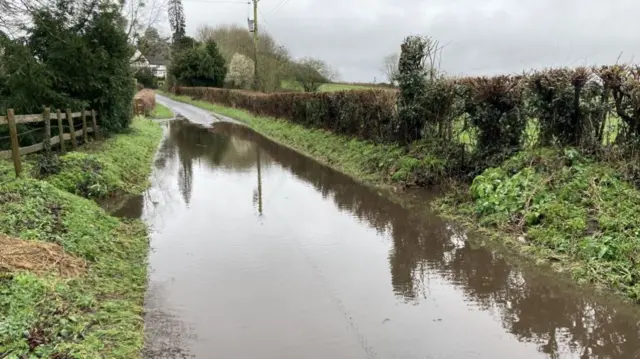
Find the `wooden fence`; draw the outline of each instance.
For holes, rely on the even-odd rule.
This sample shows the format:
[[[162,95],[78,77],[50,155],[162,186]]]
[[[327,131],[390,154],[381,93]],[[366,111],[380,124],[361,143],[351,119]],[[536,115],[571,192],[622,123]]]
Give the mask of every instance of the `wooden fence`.
[[[59,144],[61,153],[66,153],[66,150],[64,141],[70,140],[73,151],[77,148],[78,144],[77,137],[82,137],[84,144],[89,141],[88,133],[93,133],[93,138],[99,138],[101,135],[97,123],[97,112],[93,110],[82,110],[79,112],[72,112],[68,108],[64,113],[58,110],[53,113],[49,108],[45,108],[42,114],[15,115],[13,109],[7,110],[7,116],[0,116],[0,125],[8,125],[10,134],[11,150],[0,151],[0,159],[13,158],[16,175],[20,176],[22,169],[21,160],[20,156],[44,150],[44,151],[51,151],[51,145]],[[38,122],[44,122],[44,140],[39,143],[25,147],[19,147],[17,124],[32,123]],[[51,120],[56,120],[59,131],[59,135],[51,138]],[[74,123],[74,118],[80,118],[82,122],[82,128],[79,130],[75,130]],[[64,124],[63,120],[67,120],[69,129],[69,133],[64,133]],[[87,117],[90,116],[91,126],[87,125]]]

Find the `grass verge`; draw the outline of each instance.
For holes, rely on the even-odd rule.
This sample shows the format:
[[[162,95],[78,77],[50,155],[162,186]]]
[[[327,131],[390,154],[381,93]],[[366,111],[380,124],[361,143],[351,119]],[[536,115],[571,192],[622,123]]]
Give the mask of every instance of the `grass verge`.
[[[640,191],[624,181],[623,177],[610,164],[593,161],[580,155],[577,150],[528,149],[505,161],[500,168],[489,169],[475,179],[471,187],[464,185],[454,189],[435,204],[442,213],[501,241],[514,250],[541,263],[551,263],[556,270],[570,273],[579,283],[590,283],[601,289],[612,289],[623,296],[640,303],[640,215]],[[170,96],[175,99],[243,121],[255,130],[320,160],[354,177],[376,185],[415,182],[415,178],[426,177],[444,167],[425,144],[415,144],[409,149],[357,140],[320,130],[306,128],[276,119],[257,117],[245,111],[193,100],[185,96]]]
[[[167,107],[162,105],[163,104],[156,103],[154,109],[151,114],[150,117],[156,119],[169,119],[174,117],[174,115],[172,111],[168,108]]]
[[[94,202],[64,190],[60,184],[74,181],[78,177],[69,176],[59,180],[27,178],[14,179],[5,162],[0,168],[0,233],[26,241],[43,241],[59,245],[66,254],[83,260],[87,268],[79,275],[65,277],[52,273],[39,275],[28,271],[0,272],[0,358],[139,358],[143,342],[143,300],[146,282],[148,239],[146,228],[141,221],[125,221],[110,216]],[[119,135],[85,149],[85,154],[99,157],[101,162],[113,164],[114,179],[131,186],[130,191],[141,191],[146,185],[146,174],[150,173],[152,158],[160,138],[159,130],[151,129],[145,120],[136,119],[129,133]],[[20,259],[22,264],[30,261],[27,256]],[[141,138],[151,133],[155,134],[149,139]]]
[[[124,193],[131,194],[139,193],[148,186],[148,179],[151,169],[150,164],[162,134],[161,127],[149,120],[139,117],[134,119],[128,131],[123,134],[112,137],[102,141],[97,141],[84,146],[78,151],[69,153],[60,157],[56,163],[44,162],[40,159],[36,160],[32,167],[32,173],[36,178],[40,178],[63,190],[88,198],[100,198]]]

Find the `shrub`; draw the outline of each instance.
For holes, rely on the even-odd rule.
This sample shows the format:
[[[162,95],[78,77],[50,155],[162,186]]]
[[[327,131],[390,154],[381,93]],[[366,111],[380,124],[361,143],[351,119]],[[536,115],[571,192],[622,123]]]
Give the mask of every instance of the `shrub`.
[[[297,62],[290,65],[293,78],[298,85],[306,92],[317,92],[322,84],[330,82],[335,75],[327,63],[317,59],[309,58],[304,58]]]
[[[629,140],[635,138],[634,143],[640,136],[640,66],[616,65],[612,66],[605,66],[598,70],[598,74],[604,83],[605,89],[610,90],[613,98],[616,113],[624,122],[623,136]]]
[[[143,88],[154,89],[158,87],[157,79],[154,75],[150,68],[141,68],[135,72],[135,77],[138,84],[143,86]]]
[[[224,59],[219,52],[216,43],[212,40],[202,44],[195,44],[195,46],[187,46],[174,53],[169,72],[170,79],[174,78],[177,83],[182,86],[201,86],[222,87],[224,83],[227,70]]]
[[[576,146],[595,147],[603,141],[604,127],[608,111],[609,91],[603,85],[602,81],[596,79],[592,70],[583,67],[575,69],[557,69],[535,72],[526,80],[529,91],[528,96],[531,115],[539,120],[539,133],[538,142],[543,146],[554,144],[565,146]]]
[[[397,79],[399,89],[398,104],[398,122],[396,126],[398,130],[401,142],[408,143],[420,139],[422,130],[427,117],[427,112],[425,106],[427,99],[427,71],[425,68],[425,52],[427,48],[427,39],[416,36],[411,36],[406,38],[401,47],[402,51],[400,56]]]
[[[465,102],[464,106],[472,124],[477,130],[476,156],[478,164],[482,167],[497,163],[510,154],[520,149],[522,144],[522,138],[527,119],[523,112],[523,96],[519,77],[511,76],[498,76],[490,78],[484,77],[469,79],[462,82],[463,86],[467,86]]]

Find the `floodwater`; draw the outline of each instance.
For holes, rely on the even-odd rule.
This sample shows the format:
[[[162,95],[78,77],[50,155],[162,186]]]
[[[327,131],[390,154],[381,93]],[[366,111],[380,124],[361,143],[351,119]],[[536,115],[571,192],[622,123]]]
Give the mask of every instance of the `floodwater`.
[[[534,269],[511,264],[500,255],[476,244],[462,229],[433,215],[426,204],[416,207],[395,204],[377,192],[296,153],[271,142],[241,126],[221,122],[200,126],[183,119],[164,123],[166,137],[159,151],[149,192],[133,199],[117,214],[146,220],[152,228],[149,287],[146,299],[146,358],[253,358],[294,359],[363,358],[640,358],[639,321],[627,306],[587,294]],[[173,109],[181,113],[191,111],[195,122],[206,122],[208,114],[191,107],[184,111],[176,104]]]

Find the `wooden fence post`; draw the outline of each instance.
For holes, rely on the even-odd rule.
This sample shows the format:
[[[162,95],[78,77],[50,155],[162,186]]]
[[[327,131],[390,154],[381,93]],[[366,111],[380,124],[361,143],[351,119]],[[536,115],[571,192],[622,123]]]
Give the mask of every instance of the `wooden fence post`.
[[[95,110],[91,110],[91,114],[93,130],[94,134],[94,139],[98,139],[101,138],[101,135],[98,128],[96,114]]]
[[[45,131],[43,143],[43,149],[46,154],[49,154],[51,151],[51,133],[50,112],[50,108],[46,107],[45,106],[43,113],[43,120],[45,124]]]
[[[77,150],[77,144],[75,134],[75,128],[73,122],[72,114],[70,109],[68,107],[66,110],[66,114],[70,128],[70,133],[72,146],[73,150]]]
[[[81,112],[81,116],[83,132],[83,138],[84,144],[88,143],[88,133],[87,129],[86,112],[84,108],[83,108]]]
[[[64,142],[64,131],[61,111],[59,109],[57,110],[56,111],[57,119],[57,123],[59,131],[60,150],[62,154],[66,153]]]
[[[22,169],[21,166],[19,148],[18,136],[13,109],[7,109],[7,116],[8,124],[10,132],[11,143],[12,155],[14,163],[15,172],[17,177],[20,177]]]

